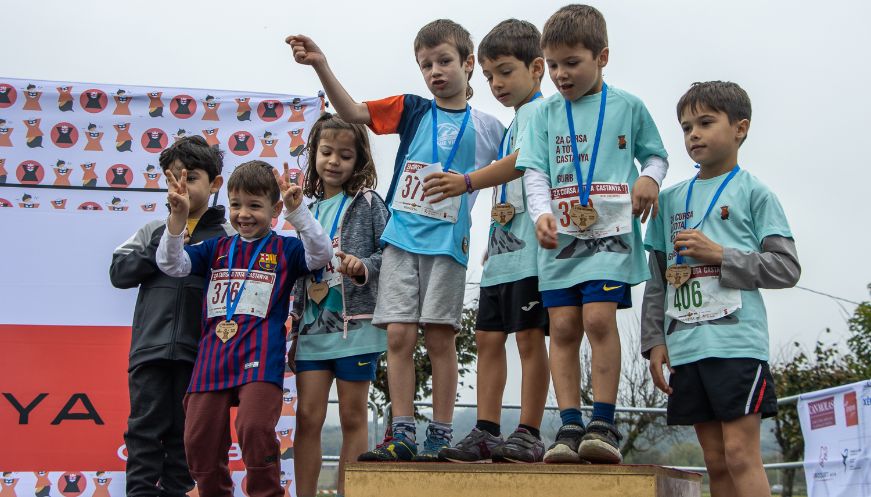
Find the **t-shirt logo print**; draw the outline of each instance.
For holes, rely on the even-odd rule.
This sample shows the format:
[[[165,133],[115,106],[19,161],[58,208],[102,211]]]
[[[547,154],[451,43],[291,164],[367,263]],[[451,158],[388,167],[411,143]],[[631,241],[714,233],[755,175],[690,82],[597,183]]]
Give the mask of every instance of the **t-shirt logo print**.
[[[730,215],[729,211],[729,207],[730,206],[726,205],[720,207],[721,211],[721,215],[720,213],[721,220],[728,220]]]
[[[438,127],[438,136],[437,141],[439,148],[450,150],[454,145],[454,143],[459,132],[459,128],[455,125],[451,123],[440,123]]]

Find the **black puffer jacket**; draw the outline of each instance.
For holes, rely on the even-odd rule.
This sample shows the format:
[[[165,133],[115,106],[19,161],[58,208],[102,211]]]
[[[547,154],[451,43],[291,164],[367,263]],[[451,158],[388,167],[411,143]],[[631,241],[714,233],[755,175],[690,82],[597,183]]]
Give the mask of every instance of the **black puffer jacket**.
[[[128,371],[145,362],[164,359],[194,362],[201,333],[203,294],[207,281],[204,277],[192,275],[182,278],[174,278],[161,273],[156,264],[155,257],[159,241],[165,228],[165,220],[155,220],[145,225],[114,251],[109,273],[111,281],[115,287],[125,289],[140,286],[133,317],[131,346]],[[191,235],[190,243],[194,244],[209,239],[235,233],[225,218],[224,207],[210,207],[201,218]]]

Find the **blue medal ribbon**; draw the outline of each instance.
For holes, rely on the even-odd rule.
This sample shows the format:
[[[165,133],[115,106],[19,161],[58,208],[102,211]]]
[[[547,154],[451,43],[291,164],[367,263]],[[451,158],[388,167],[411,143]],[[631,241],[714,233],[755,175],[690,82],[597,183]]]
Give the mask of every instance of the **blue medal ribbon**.
[[[506,136],[507,138],[507,145],[513,148],[511,139],[512,137],[512,127],[514,124],[516,117],[515,117],[503,135],[498,152],[497,160],[500,160],[506,156],[505,150],[506,142]],[[500,199],[500,203],[506,203],[506,198],[507,183],[502,185]],[[543,96],[541,92],[536,92],[530,100],[530,103]]]
[[[705,213],[696,225],[689,229],[699,229],[703,224],[717,202],[717,201],[727,185],[740,170],[740,166],[736,164],[726,178],[722,181],[714,195]],[[688,188],[685,205],[685,215],[689,214],[690,203],[695,182],[698,178],[698,173],[691,181]],[[683,264],[684,256],[678,254],[675,261],[675,264]]]
[[[236,294],[236,298],[231,298],[232,292],[228,289],[226,297],[226,314],[227,312],[226,322],[231,320],[239,303],[246,284],[248,276],[252,270],[253,266],[266,242],[272,237],[271,231],[259,242],[246,270],[245,276],[239,290]],[[233,262],[236,245],[240,237],[237,233],[232,240],[228,258],[228,284],[232,283]]]
[[[348,198],[343,192],[342,199],[332,225],[329,237],[331,244],[338,227],[338,223],[341,216],[342,210]],[[320,283],[322,281],[324,269],[322,268],[313,272],[313,276],[316,283]],[[315,218],[318,221],[319,214],[320,202],[316,205]]]
[[[470,115],[470,107],[467,103],[465,111],[464,117],[460,128],[447,160],[443,166],[443,172],[447,172],[450,168],[457,152],[463,135],[468,123]],[[431,102],[432,136],[432,164],[439,163],[438,154],[438,130],[437,107],[434,99]]]
[[[570,140],[573,156],[573,160],[576,177],[579,187],[579,197],[582,205],[587,207],[591,190],[603,123],[606,105],[607,89],[607,84],[603,83],[601,94],[600,105],[596,133],[585,186],[581,186],[581,178],[580,159],[576,142],[576,136],[572,111],[572,102],[565,98],[565,106],[570,134]]]

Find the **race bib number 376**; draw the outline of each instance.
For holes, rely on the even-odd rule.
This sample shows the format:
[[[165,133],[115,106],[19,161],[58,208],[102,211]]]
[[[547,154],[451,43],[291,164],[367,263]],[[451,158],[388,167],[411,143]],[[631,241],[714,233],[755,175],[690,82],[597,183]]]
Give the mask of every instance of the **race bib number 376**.
[[[226,306],[228,299],[235,299],[245,277],[245,269],[233,269],[231,281],[228,269],[213,270],[206,292],[207,302],[207,314],[208,318],[217,317],[226,317]],[[262,318],[266,316],[275,280],[275,272],[251,271],[248,276],[247,282],[234,314],[243,314],[256,316]]]

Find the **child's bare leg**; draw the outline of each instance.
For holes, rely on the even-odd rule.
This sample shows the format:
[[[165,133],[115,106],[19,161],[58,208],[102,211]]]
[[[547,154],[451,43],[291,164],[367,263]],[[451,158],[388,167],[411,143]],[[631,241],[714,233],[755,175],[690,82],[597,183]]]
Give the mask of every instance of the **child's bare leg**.
[[[549,307],[550,333],[551,342],[550,355],[550,367],[559,410],[572,408],[577,409],[580,405],[580,362],[579,353],[583,330],[581,326],[582,320],[581,308],[574,306]]]
[[[367,404],[370,381],[351,381],[337,380],[337,389],[339,404],[339,414],[342,433],[342,445],[340,455],[338,483],[338,493],[344,496],[344,477],[345,465],[349,462],[356,462],[358,457],[368,449],[368,413]]]
[[[693,425],[702,448],[705,464],[708,472],[711,497],[724,497],[738,495],[734,483],[727,467],[722,425],[720,421],[711,421]]]
[[[321,440],[321,433],[327,410],[330,389],[333,379],[333,372],[326,370],[313,370],[299,373],[296,377],[298,396],[298,403],[296,413],[296,432],[294,440],[294,471],[298,496],[303,497],[315,496],[317,492],[317,483],[322,463]]]
[[[517,332],[515,336],[521,360],[522,375],[520,424],[539,428],[541,424],[549,386],[550,376],[544,330],[536,328]],[[499,395],[504,389],[504,380]],[[502,348],[504,352],[504,341]],[[481,388],[479,380],[479,389]]]
[[[414,412],[413,403],[416,377],[414,367],[413,354],[416,343],[418,326],[416,323],[390,323],[387,327],[388,340],[387,361],[387,368],[389,389],[392,405],[392,416],[413,416]]]
[[[456,345],[455,341],[456,335],[454,328],[450,325],[434,324],[427,324],[425,330],[425,345],[432,364],[432,376],[433,422],[451,423],[456,399],[458,376],[458,369]],[[414,378],[413,370],[410,377]]]
[[[501,332],[485,331],[476,331],[476,341],[478,350],[477,363],[477,419],[488,421],[499,424],[501,417],[501,403],[507,379],[507,361],[505,351],[506,334]]]
[[[611,302],[592,302],[583,305],[583,326],[591,345],[591,366],[593,397],[596,402],[615,404],[617,396],[621,367],[621,352],[620,339],[617,327],[616,318],[617,303]]]
[[[751,497],[770,497],[770,487],[763,465],[761,454],[760,432],[761,416],[756,414],[743,416],[734,420],[722,423],[723,438],[724,442],[726,463],[736,490],[735,495]]]

